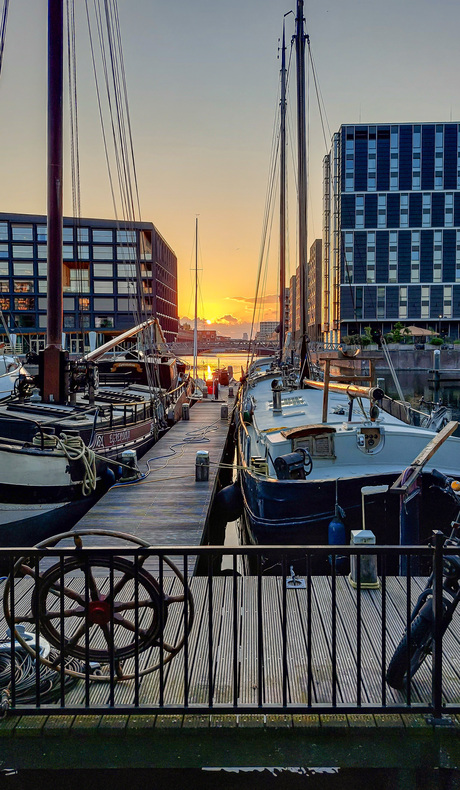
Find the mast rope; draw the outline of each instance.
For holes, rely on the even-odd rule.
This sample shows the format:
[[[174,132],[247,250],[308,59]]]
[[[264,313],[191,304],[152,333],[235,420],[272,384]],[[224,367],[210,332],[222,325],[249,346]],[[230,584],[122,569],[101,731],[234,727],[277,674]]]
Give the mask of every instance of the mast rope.
[[[258,308],[260,312],[260,304],[258,305],[260,298],[260,289],[263,265],[267,246],[267,234],[270,220],[273,210],[273,204],[276,180],[277,178],[277,158],[279,146],[279,134],[277,128],[277,124],[279,109],[280,95],[278,90],[276,102],[276,110],[274,115],[269,172],[264,213],[262,227],[262,233],[259,256],[255,295],[248,348],[247,360],[246,365],[249,366],[250,358],[253,359],[255,352],[254,331],[256,320],[256,314]]]
[[[0,74],[2,69],[4,49],[6,36],[6,29],[8,13],[9,5],[9,0],[4,0],[1,18],[0,25]]]
[[[89,2],[85,0],[91,55],[105,156],[115,217],[117,225],[118,243],[124,246],[124,256],[117,262],[125,265],[125,276],[128,283],[128,296],[135,297],[134,315],[137,323],[142,323],[152,316],[153,304],[149,308],[144,293],[141,266],[146,252],[144,236],[140,233],[140,257],[133,243],[136,239],[135,223],[142,221],[139,191],[125,69],[123,55],[117,0],[93,0],[93,14],[90,13]],[[147,379],[151,392],[156,388],[160,390],[159,372],[157,366],[146,364]],[[143,347],[152,346],[158,350],[155,336],[150,327],[142,332]],[[100,83],[105,85],[106,112],[104,109]],[[112,157],[117,175],[118,191],[116,195]],[[94,40],[100,45],[97,59]],[[112,141],[112,156],[109,150],[109,135]],[[149,259],[153,259],[154,249]],[[102,72],[101,79],[97,73]]]

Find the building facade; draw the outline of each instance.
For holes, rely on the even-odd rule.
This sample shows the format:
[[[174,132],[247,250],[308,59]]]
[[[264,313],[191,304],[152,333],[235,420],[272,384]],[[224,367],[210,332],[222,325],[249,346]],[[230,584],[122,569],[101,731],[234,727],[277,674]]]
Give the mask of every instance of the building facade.
[[[321,340],[321,315],[322,293],[322,239],[316,239],[310,247],[310,253],[307,268],[307,324],[308,336],[310,340],[315,341]]]
[[[347,334],[362,333],[365,325],[384,332],[390,331],[395,322],[420,325],[454,339],[460,335],[460,125],[456,123],[343,125],[334,136],[330,154],[324,159],[323,182],[323,275],[322,330],[324,339],[335,342]]]
[[[80,353],[89,348],[89,332],[96,332],[98,344],[151,316],[157,317],[168,342],[174,342],[178,332],[177,257],[152,223],[143,222],[127,225],[113,221],[96,219],[81,219],[77,222],[65,217],[63,225],[63,325],[66,349],[73,353]],[[47,320],[47,227],[45,216],[0,213],[0,306],[4,321],[15,340],[18,351],[39,351],[45,347]]]

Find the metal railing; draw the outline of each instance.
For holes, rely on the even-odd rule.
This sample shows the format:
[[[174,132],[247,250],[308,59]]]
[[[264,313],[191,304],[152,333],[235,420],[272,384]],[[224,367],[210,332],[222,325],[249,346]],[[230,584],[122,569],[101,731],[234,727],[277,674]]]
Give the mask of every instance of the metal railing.
[[[103,711],[125,713],[382,713],[421,712],[440,719],[444,713],[460,712],[460,628],[455,616],[443,635],[443,597],[442,580],[444,556],[457,553],[452,547],[444,548],[438,537],[433,547],[345,546],[142,547],[60,546],[37,550],[1,549],[4,616],[1,621],[0,668],[1,701],[4,712],[87,714]],[[413,605],[422,590],[431,565],[436,570],[433,600],[433,660],[429,655],[403,692],[393,689],[386,681],[387,666],[411,619]],[[368,590],[361,570],[372,561],[378,569],[377,583]],[[401,556],[407,558],[405,575],[397,575]],[[200,576],[193,574],[198,561],[208,572]],[[6,627],[16,628],[15,639],[9,638]],[[417,562],[418,575],[410,573]]]

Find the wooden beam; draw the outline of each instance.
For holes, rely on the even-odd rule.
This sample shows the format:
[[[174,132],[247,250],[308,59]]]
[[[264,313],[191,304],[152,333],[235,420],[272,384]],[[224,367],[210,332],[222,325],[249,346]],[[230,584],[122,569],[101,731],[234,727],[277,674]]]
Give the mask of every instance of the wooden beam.
[[[391,487],[390,492],[399,494],[406,493],[422,471],[424,466],[442,445],[454,432],[458,426],[458,421],[450,421],[445,427],[430,440],[426,446],[407,469],[405,469]],[[406,480],[402,482],[404,478],[409,470],[412,470]]]

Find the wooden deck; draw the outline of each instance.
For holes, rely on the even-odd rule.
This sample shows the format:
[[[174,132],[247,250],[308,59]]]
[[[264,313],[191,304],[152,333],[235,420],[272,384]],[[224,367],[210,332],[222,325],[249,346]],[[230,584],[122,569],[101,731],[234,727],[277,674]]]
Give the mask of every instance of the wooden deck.
[[[186,676],[189,708],[211,704],[223,711],[234,704],[257,710],[259,698],[263,705],[278,706],[283,703],[283,650],[286,649],[286,689],[288,705],[304,706],[311,713],[333,704],[332,601],[330,577],[312,577],[311,644],[311,666],[308,659],[308,636],[307,589],[287,590],[286,643],[282,631],[282,578],[264,576],[259,608],[256,577],[212,577],[212,615],[210,611],[210,583],[207,577],[190,577],[189,582],[195,605],[195,617],[188,639],[188,673],[185,669],[185,652],[183,648],[164,668],[164,706],[185,706]],[[385,668],[403,633],[406,608],[405,580],[394,576],[387,579],[386,610],[386,660],[382,668],[382,594],[380,590],[363,590],[361,594],[361,684],[358,690],[357,591],[351,587],[346,577],[337,577],[336,592],[337,683],[336,692],[337,713],[344,706],[375,705],[406,705],[406,695],[390,688],[383,680]],[[460,708],[460,628],[457,616],[443,639],[443,694],[445,702]],[[84,704],[107,706],[109,702],[109,683],[90,683],[89,700],[85,700],[85,683],[80,681],[66,696],[66,704],[74,708]],[[139,704],[152,710],[160,704],[160,672],[155,671],[140,678]],[[416,675],[412,685],[412,704],[429,704],[431,699],[431,661],[429,657]],[[183,603],[178,602],[169,607],[164,638],[171,645],[177,644],[183,632]],[[29,613],[31,581],[17,580],[16,616]],[[115,686],[115,705],[133,705],[135,689],[133,679]],[[153,647],[139,655],[139,670],[159,663],[159,647]],[[100,627],[92,626],[90,646],[108,649]],[[168,577],[165,581],[165,592],[179,596],[182,591],[179,581]],[[66,578],[65,584],[81,593],[83,581],[82,576]],[[414,578],[411,587],[414,602],[424,582],[424,578]],[[66,636],[70,636],[80,620],[71,617],[66,620]],[[133,600],[133,586],[130,580],[123,590],[124,599]],[[259,691],[258,654],[262,656],[262,686]],[[124,663],[124,672],[134,672],[134,658]],[[261,613],[262,645],[258,643],[258,609]],[[144,627],[148,612],[144,609],[140,616],[140,626]],[[97,579],[100,589],[108,588],[108,579]],[[134,617],[132,610],[123,612],[125,617]],[[234,584],[236,591],[236,607],[233,602]]]
[[[229,421],[221,418],[221,406],[227,403],[227,388],[221,387],[219,401],[210,398],[199,401],[190,409],[190,421],[178,421],[139,461],[139,469],[147,471],[147,460],[151,470],[146,479],[135,484],[114,487],[78,522],[77,529],[104,529],[131,534],[148,541],[150,545],[200,545],[205,527],[216,478],[229,428]],[[208,450],[210,458],[209,482],[195,482],[195,458],[197,450]],[[103,538],[93,538],[92,545],[103,545],[107,540]],[[229,403],[229,415],[233,404],[232,399]]]

